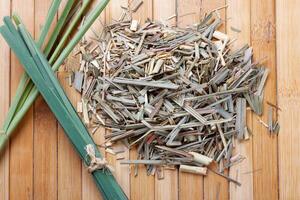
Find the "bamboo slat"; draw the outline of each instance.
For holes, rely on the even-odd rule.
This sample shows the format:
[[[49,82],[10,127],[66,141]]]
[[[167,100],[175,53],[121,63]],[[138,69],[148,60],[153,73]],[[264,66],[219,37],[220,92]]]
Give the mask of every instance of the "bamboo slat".
[[[115,169],[114,175],[124,191],[130,200],[130,166],[126,165],[121,165],[119,160],[116,160],[116,156],[108,153],[107,152],[106,156],[108,160],[112,165]],[[120,16],[126,11],[120,6],[127,7],[129,2],[128,0],[111,0],[109,4],[106,9],[106,15],[105,22],[106,24],[110,24],[114,22],[114,20],[119,20]],[[126,148],[124,144],[120,143],[118,144],[119,148],[123,148],[125,152],[123,153],[124,159],[129,159],[130,153],[128,149]],[[111,133],[107,129],[106,134],[107,134]]]
[[[163,22],[167,23],[169,25],[176,25],[177,20],[176,19],[176,1],[174,0],[168,0],[164,2],[166,3],[161,3],[161,1],[157,0],[153,0],[153,17],[154,19],[158,19]]]
[[[300,139],[299,129],[300,127],[299,120],[300,122],[299,107],[300,98],[299,87],[299,78],[300,73],[299,68],[299,58],[298,54],[299,50],[299,12],[300,2],[292,0],[285,1],[281,0],[276,0],[276,17],[277,29],[276,33],[277,41],[277,63],[278,97],[278,105],[281,109],[278,114],[281,130],[278,136],[278,142],[279,146],[278,148],[279,170],[279,199],[300,199],[300,157],[299,159],[300,147],[299,143]]]
[[[224,200],[228,199],[229,195],[228,191],[229,189],[229,185],[226,179],[210,171],[209,170],[207,176],[204,177],[204,199],[224,199]],[[225,1],[216,0],[212,1],[207,0],[203,1],[202,0],[201,9],[201,16],[202,16],[211,11],[216,9],[217,8],[221,8],[225,6],[226,5]],[[225,20],[226,18],[226,14],[225,9],[222,9],[218,11],[222,19]],[[225,21],[224,25],[220,27],[221,32],[226,30],[226,21]],[[211,165],[212,169],[217,170],[218,170],[217,165]]]
[[[263,121],[267,121],[267,114],[268,116],[266,100],[276,105],[277,101],[276,94],[276,58],[275,23],[275,1],[271,0],[263,1],[255,0],[251,2],[251,44],[253,48],[254,60],[266,58],[264,65],[270,69],[270,74],[266,83],[265,89],[264,108],[264,113],[262,117]],[[269,131],[254,117],[253,120],[253,126],[252,130],[253,134],[253,170],[256,171],[253,175],[254,199],[278,199],[278,186],[277,145],[277,135],[270,135]]]
[[[235,147],[235,154],[239,154],[245,157],[245,160],[231,167],[229,173],[230,177],[237,179],[242,185],[239,187],[232,183],[230,183],[230,200],[237,200],[242,199],[249,200],[253,199],[253,174],[251,173],[253,170],[252,145],[252,136],[246,141],[242,141],[236,140]],[[240,1],[229,0],[228,2],[227,16],[229,19],[226,25],[228,35],[233,39],[238,39],[233,44],[233,49],[237,49],[241,47],[246,44],[250,44],[250,0]],[[249,110],[247,113],[247,124],[250,129],[252,128],[252,114]],[[242,31],[240,32],[233,31],[236,29]]]
[[[133,170],[135,170],[134,166],[131,166],[130,171],[130,196],[132,200],[137,200],[141,199],[150,200],[154,200],[155,198],[155,180],[153,176],[147,176],[146,169],[144,166],[140,165],[138,167],[137,165],[138,171],[138,176],[134,175],[135,171]],[[145,0],[141,6],[136,12],[132,14],[132,18],[138,20],[142,23],[148,18],[152,18],[153,16],[152,7],[153,9],[153,1],[151,0]],[[135,148],[133,148],[130,152],[130,159],[136,159],[137,157],[137,152]],[[133,1],[129,1],[130,4]]]
[[[179,199],[199,200],[203,199],[204,195],[203,186],[203,176],[199,175],[191,174],[189,173],[179,172]],[[178,26],[184,28],[184,27],[192,25],[196,23],[199,23],[200,17],[201,0],[193,0],[188,2],[183,0],[179,0],[178,3]]]
[[[76,152],[72,146],[67,136],[66,136],[62,128],[58,123],[58,166],[57,164],[58,170],[58,200],[69,200],[78,199],[78,200],[82,199],[82,186],[81,165],[81,161]],[[74,99],[74,93],[69,86],[66,73],[61,69],[58,73],[58,77],[61,84],[67,95],[71,101]],[[58,17],[62,14],[63,9],[67,2],[67,0],[63,0],[59,9]]]
[[[57,125],[56,120],[54,116],[50,110],[41,96],[37,100],[34,105],[34,161],[34,182],[33,189],[34,199],[54,200],[57,199]],[[40,35],[40,31],[47,15],[48,10],[52,2],[51,0],[45,0],[41,1],[35,1],[35,35],[37,39]]]
[[[225,200],[229,199],[229,185],[227,181],[227,180],[220,176],[209,170],[206,176],[204,178],[204,199],[212,199],[216,200],[220,199]],[[218,168],[216,164],[212,164],[211,167],[213,169],[217,171],[218,169],[216,168]]]
[[[24,120],[23,120],[15,131],[15,137],[12,138],[10,146],[10,170],[9,174],[10,180],[9,182],[10,186],[10,200],[19,199],[21,195],[25,199],[32,199],[33,197],[33,132],[33,108],[30,109],[25,116]],[[32,35],[34,35],[34,0],[26,1],[26,5],[23,0],[14,0],[11,6],[12,12],[16,12],[22,18],[24,23]],[[12,99],[13,98],[18,85],[18,81],[23,73],[23,70],[15,55],[11,53],[11,75],[10,79],[11,85],[11,91],[10,95]]]
[[[154,200],[155,198],[155,194],[154,190],[155,186],[154,184],[155,180],[153,176],[147,176],[145,167],[139,164],[138,169],[138,176],[134,176],[134,169],[133,165],[130,169],[130,195],[132,200],[137,200],[141,199],[150,200]],[[130,158],[137,158],[137,153],[135,149],[131,150],[130,151]]]
[[[250,200],[254,199],[253,180],[253,157],[252,153],[253,149],[252,150],[253,144],[253,140],[250,135],[249,140],[240,142],[236,140],[236,147],[235,145],[236,151],[234,151],[238,154],[239,154],[246,158],[240,163],[236,164],[236,165],[231,167],[230,170],[229,174],[231,178],[233,178],[237,180],[241,183],[241,186],[237,186],[236,184],[232,183],[230,183],[230,191],[229,189],[230,200],[237,200],[241,199]],[[254,114],[249,110],[248,112],[247,110],[247,123],[248,127],[252,127]]]
[[[81,165],[81,161],[77,154],[76,150],[72,146],[68,138],[65,134],[61,126],[58,123],[58,200],[65,200],[82,199],[82,188]],[[69,87],[68,82],[66,78],[66,72],[60,71],[58,73],[58,77],[67,95],[71,101],[74,99],[74,93],[72,93],[72,88]]]
[[[82,166],[82,200],[99,200],[103,199],[98,190],[91,175],[89,173],[83,163]],[[95,37],[95,33],[100,34],[104,24],[105,24],[105,12],[104,12],[100,15],[99,20],[96,20],[92,27],[90,31],[88,31],[85,35],[85,36],[88,41],[91,37]],[[94,135],[92,136],[96,143],[97,144],[101,144],[106,140],[104,139],[105,133],[105,129],[100,127]],[[72,69],[73,68],[78,68],[80,64],[77,56],[73,61],[68,61],[67,66],[68,70]],[[71,88],[71,94],[76,93],[76,101],[72,102],[72,104],[76,106],[77,102],[81,101],[80,95],[78,92],[74,92],[74,88]],[[97,5],[98,1],[93,1],[90,6],[89,9],[93,8]],[[104,149],[100,149],[102,155],[105,156],[105,153]],[[78,63],[78,65],[74,66],[75,65],[71,63]]]
[[[163,174],[164,172],[164,178],[162,179],[158,179],[158,175],[156,173],[155,180],[155,200],[176,200],[179,198],[178,195],[178,171],[177,169],[171,170],[173,169],[164,169]],[[166,0],[163,5],[162,3],[161,5],[161,1],[155,0],[153,2],[154,13],[153,11],[153,19],[155,20],[166,21],[166,22],[164,23],[171,25],[176,25],[176,18],[167,21],[166,20],[171,16],[175,14],[176,14],[176,1],[174,0]]]
[[[242,187],[227,184],[225,179],[209,172],[204,181],[196,175],[180,175],[172,180],[169,173],[175,173],[169,170],[165,170],[165,180],[157,181],[151,176],[147,176],[143,166],[139,167],[139,175],[134,178],[134,167],[131,168],[130,177],[130,191],[131,199],[168,199],[170,195],[164,196],[165,187],[171,188],[160,183],[173,183],[172,188],[176,190],[178,186],[179,199],[192,199],[199,195],[206,199],[227,199],[278,199],[278,189],[279,191],[279,199],[300,199],[299,186],[300,177],[299,168],[299,136],[297,132],[299,117],[299,98],[298,79],[299,71],[298,52],[299,22],[298,18],[299,2],[295,0],[276,0],[276,17],[275,13],[275,0],[261,1],[257,0],[249,1],[227,0],[228,8],[220,11],[221,15],[228,20],[222,30],[227,29],[228,34],[238,39],[234,46],[251,40],[251,44],[254,48],[255,61],[265,58],[264,64],[271,69],[265,90],[265,99],[276,105],[276,86],[275,51],[277,50],[279,106],[282,110],[278,113],[281,127],[277,146],[276,136],[270,136],[267,129],[259,123],[255,115],[248,115],[248,124],[253,133],[250,140],[236,146],[237,150],[248,158],[243,163],[231,169],[230,176],[237,179],[242,183]],[[57,167],[57,175],[53,175],[53,180],[57,178],[57,199],[61,200],[70,199],[101,199],[99,193],[95,188],[93,181],[85,171],[79,159],[64,133],[62,129],[58,126],[57,155],[57,166],[53,166],[54,150],[47,147],[37,147],[37,141],[41,140],[44,145],[48,141],[53,144],[55,132],[51,116],[42,114],[44,107],[40,109],[41,99],[36,103],[35,120],[33,120],[33,108],[29,111],[17,130],[5,154],[0,160],[0,199],[38,199],[47,196],[55,196],[55,184],[51,185],[49,178],[44,186],[38,186],[39,178],[45,170],[51,170],[42,176],[48,177]],[[5,113],[17,87],[19,78],[23,71],[13,54],[10,61],[10,52],[0,37],[0,78],[1,82],[0,93],[0,112]],[[21,17],[31,32],[37,34],[43,20],[37,17],[46,15],[46,5],[40,7],[43,2],[49,4],[50,0],[13,0],[0,2],[0,16],[9,15],[11,11],[16,11]],[[191,1],[177,0],[178,12],[178,25],[184,27],[213,9],[225,5],[225,1],[199,0],[201,6],[196,6]],[[143,21],[155,15],[169,13],[164,19],[176,14],[175,9],[173,13],[165,12],[172,6],[167,1],[145,0],[138,12],[132,14],[133,18]],[[65,87],[69,97],[74,95],[75,91],[69,87],[66,78],[66,72],[59,72],[59,77]],[[37,158],[48,158],[49,154],[42,149],[48,149],[51,153],[47,169],[42,167],[43,160],[39,162]],[[112,18],[117,19],[114,6],[107,10],[104,18]],[[103,130],[99,129],[95,135],[96,143],[102,143],[104,139]],[[275,45],[275,16],[277,24],[277,47]],[[240,34],[230,30],[231,26],[243,30]],[[42,132],[42,122],[46,125],[47,119],[51,122]],[[130,154],[131,159],[137,158],[134,150]],[[175,25],[176,18],[169,21]],[[193,185],[204,185],[201,187],[189,187]],[[264,115],[262,119],[266,121],[268,116]],[[36,194],[42,191],[49,194]],[[0,115],[1,124],[4,115]],[[33,169],[33,163],[38,168]],[[199,14],[192,14],[200,10]],[[277,180],[279,170],[279,182]],[[265,104],[265,113],[267,108]],[[228,192],[230,187],[230,196]]]
[[[199,23],[200,19],[202,2],[201,0],[192,0],[190,1],[178,0],[177,6],[178,22],[177,22],[179,27],[185,28],[188,26],[195,25],[193,24]]]
[[[146,21],[148,18],[152,20],[153,18],[153,1],[155,0],[144,0],[142,5],[141,5],[137,11],[137,12],[132,13],[132,18],[136,20],[137,20],[142,23]],[[133,0],[129,0],[129,5],[132,1],[133,3]]]
[[[10,52],[9,48],[3,38],[0,38],[0,47],[1,45],[0,57],[3,59],[0,59],[0,78],[2,87],[0,87],[0,113],[3,113],[0,117],[0,124],[2,125],[4,121],[4,117],[5,117],[9,107],[10,99]],[[5,152],[1,153],[0,164],[0,199],[7,200],[9,199],[9,144],[7,144]],[[2,18],[7,15],[10,15],[10,11],[11,3],[10,1],[1,1],[0,4],[0,18]]]
[[[207,14],[212,11],[216,9],[218,9],[219,15],[220,13],[221,18],[225,20],[224,22],[222,26],[219,28],[221,31],[225,31],[226,29],[226,22],[228,21],[224,19],[226,19],[226,14],[227,16],[226,10],[228,10],[223,8],[228,5],[225,3],[228,1],[224,0],[203,0],[201,1],[200,10],[200,17],[202,18]]]

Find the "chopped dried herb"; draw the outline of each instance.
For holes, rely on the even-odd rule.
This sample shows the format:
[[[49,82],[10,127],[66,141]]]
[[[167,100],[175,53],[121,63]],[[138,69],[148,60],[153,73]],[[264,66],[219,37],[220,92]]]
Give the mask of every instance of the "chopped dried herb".
[[[106,138],[107,142],[127,141],[130,147],[136,146],[139,152],[136,160],[122,160],[121,164],[143,164],[147,166],[147,174],[154,174],[161,165],[168,166],[179,165],[181,171],[206,175],[206,168],[213,162],[219,163],[220,173],[237,162],[232,159],[233,142],[235,138],[245,140],[250,137],[246,123],[246,110],[247,102],[253,111],[260,115],[262,111],[263,90],[268,76],[268,69],[252,61],[252,48],[247,45],[235,51],[230,49],[231,39],[225,33],[219,32],[218,27],[223,23],[216,10],[202,19],[200,23],[193,27],[185,29],[174,27],[170,27],[161,22],[148,20],[143,26],[125,14],[122,19],[106,26],[101,39],[92,41],[96,45],[88,45],[87,41],[82,42],[78,52],[82,58],[80,71],[84,73],[85,83],[90,79],[96,80],[92,91],[88,97],[81,92],[83,97],[95,112],[89,111],[89,119],[94,119],[96,114],[102,121],[92,120],[96,125],[103,126],[112,131]],[[279,127],[276,123],[270,122],[275,131]],[[135,5],[140,5],[140,1],[134,1]],[[239,183],[223,175],[231,181]],[[105,120],[105,125],[100,122]],[[131,6],[128,10],[134,10]]]

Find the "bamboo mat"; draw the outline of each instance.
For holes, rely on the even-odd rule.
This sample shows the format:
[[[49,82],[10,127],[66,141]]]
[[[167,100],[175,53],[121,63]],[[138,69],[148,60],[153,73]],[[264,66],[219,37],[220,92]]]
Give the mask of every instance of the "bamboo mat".
[[[265,100],[278,105],[281,109],[278,115],[281,127],[280,136],[270,136],[267,130],[258,121],[255,115],[247,114],[247,120],[253,135],[249,141],[236,144],[236,149],[247,158],[244,162],[231,168],[228,174],[242,183],[241,187],[229,184],[225,179],[214,174],[210,173],[205,177],[182,173],[177,170],[165,170],[165,178],[160,180],[152,176],[147,176],[143,166],[139,166],[139,175],[134,178],[133,170],[126,166],[120,165],[113,157],[106,153],[109,161],[115,166],[117,179],[130,199],[137,200],[172,200],[181,199],[194,200],[229,199],[233,200],[248,199],[269,200],[284,199],[300,199],[300,157],[299,110],[299,65],[299,16],[300,2],[295,0],[163,0],[145,0],[138,12],[133,14],[133,18],[144,22],[146,18],[164,20],[175,14],[179,17],[171,19],[168,23],[182,27],[198,22],[199,18],[214,9],[228,5],[226,9],[220,10],[220,14],[226,22],[222,29],[238,41],[232,46],[239,47],[245,43],[249,43],[253,46],[254,60],[264,60],[264,64],[272,70],[266,86]],[[101,198],[89,175],[41,96],[29,111],[16,132],[0,161],[0,200],[16,199],[59,200],[96,200]],[[10,100],[14,95],[20,76],[23,71],[15,56],[11,53],[1,37],[0,42],[0,114],[0,124],[4,119],[4,114],[8,109]],[[37,38],[52,0],[1,0],[0,5],[0,17],[16,12],[20,15],[30,32]],[[129,0],[112,0],[98,22],[93,26],[93,30],[100,30],[105,23],[110,23],[113,19],[117,19],[122,11],[120,5],[126,6]],[[73,103],[77,102],[79,98],[78,94],[68,86],[66,78],[67,74],[62,67],[58,73],[58,77]],[[94,139],[99,143],[104,140],[105,130],[101,129],[94,135]],[[137,152],[133,150],[124,154],[128,158],[135,158]],[[243,30],[237,34],[233,28]],[[261,118],[267,122],[266,114]]]

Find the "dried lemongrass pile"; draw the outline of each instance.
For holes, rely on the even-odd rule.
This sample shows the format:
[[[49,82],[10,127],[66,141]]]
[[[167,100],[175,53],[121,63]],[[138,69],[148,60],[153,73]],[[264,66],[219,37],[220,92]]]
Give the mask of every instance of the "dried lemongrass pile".
[[[84,122],[89,126],[94,128],[93,132],[101,125],[112,131],[106,135],[106,147],[121,140],[130,147],[136,146],[138,153],[136,160],[122,161],[123,164],[143,164],[147,165],[148,174],[152,174],[162,165],[180,165],[180,170],[201,174],[206,174],[206,167],[212,162],[219,163],[219,174],[242,159],[242,156],[232,155],[234,139],[244,140],[249,138],[249,133],[246,123],[246,108],[248,104],[254,112],[260,115],[262,111],[263,90],[269,71],[251,60],[252,54],[252,48],[247,45],[236,51],[230,50],[231,40],[227,35],[217,30],[222,23],[217,12],[208,14],[196,27],[184,29],[168,26],[159,22],[148,21],[143,25],[134,20],[123,18],[119,21],[107,26],[104,32],[92,42],[82,44],[79,49],[81,68],[73,73],[73,87],[82,94],[82,101],[78,103],[78,111],[82,113]],[[270,122],[274,125],[270,130],[275,133],[278,128],[277,123]]]

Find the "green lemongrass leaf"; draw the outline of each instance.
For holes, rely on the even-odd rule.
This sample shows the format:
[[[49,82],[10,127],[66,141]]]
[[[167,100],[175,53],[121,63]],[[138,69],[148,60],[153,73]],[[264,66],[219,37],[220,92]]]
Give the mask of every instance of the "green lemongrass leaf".
[[[16,54],[26,71],[42,94],[50,108],[58,119],[75,148],[84,162],[88,165],[90,161],[86,155],[85,146],[91,144],[95,148],[96,156],[100,158],[100,153],[84,125],[83,124],[72,105],[64,93],[47,61],[24,28],[23,26],[19,26],[22,36],[26,44],[17,42],[7,27],[1,27],[0,31],[10,46]],[[113,199],[128,199],[112,175],[108,174],[101,170],[95,170],[92,174],[98,188],[101,192],[105,200]]]
[[[22,78],[21,79],[17,89],[16,93],[11,104],[9,108],[8,113],[3,124],[3,128],[2,128],[5,133],[6,133],[11,122],[16,112],[25,101],[23,102],[24,97],[23,95],[29,96],[28,95],[30,91],[27,91],[28,82],[26,79]]]
[[[44,80],[46,84],[50,84],[48,85],[49,87],[53,86],[49,83],[55,84],[54,85],[57,89],[57,95],[62,97],[61,101],[69,101],[65,94],[63,90],[60,86],[60,85],[58,81],[57,82],[55,76],[51,76],[47,77],[46,74],[53,74],[53,71],[51,70],[51,66],[49,65],[47,61],[43,56],[44,55],[39,54],[38,55],[39,51],[35,46],[34,43],[31,43],[31,39],[29,34],[26,31],[24,25],[20,24],[22,25],[19,25],[19,28],[24,39],[30,52],[33,57],[37,56],[40,57],[36,60],[40,60],[41,64],[44,66],[49,66],[46,68],[40,68],[38,69],[42,70],[41,75],[47,80]],[[68,107],[68,111],[71,112],[75,110],[71,109],[74,107]],[[40,66],[42,65],[38,65],[36,66]]]
[[[14,97],[8,112],[8,114],[3,125],[3,130],[6,131],[10,124],[13,117],[17,111],[19,109],[20,109],[30,93],[31,90],[34,85],[30,80],[30,79],[26,73],[24,73],[21,78],[18,86],[17,89],[15,97]],[[53,22],[55,16],[61,2],[61,0],[53,0],[53,1],[49,10],[46,18],[46,22],[43,27],[41,31],[41,34],[37,43],[38,47],[42,46],[49,31],[50,27]],[[5,17],[4,22],[15,36],[18,37],[18,33],[11,21],[9,17]],[[14,18],[17,23],[21,23],[20,18],[15,15],[14,14]]]
[[[78,32],[76,33],[74,37],[68,44],[57,59],[53,65],[52,69],[55,71],[56,71],[73,49],[78,43],[94,22],[104,9],[108,3],[110,1],[108,0],[102,0],[93,10],[86,19],[85,22]]]
[[[59,6],[61,2],[61,0],[53,0],[53,1],[50,8],[48,12],[48,14],[46,18],[46,21],[42,28],[37,45],[38,47],[42,47],[42,46],[49,31],[50,27],[53,22],[55,16],[59,8]]]
[[[63,98],[58,100],[63,101],[68,101],[67,97],[64,95],[64,91],[59,87],[59,84],[54,77],[50,76],[48,78],[47,74],[52,74],[53,72],[51,69],[51,67],[43,56],[44,55],[37,54],[38,51],[35,47],[34,43],[31,43],[31,39],[29,35],[26,31],[23,25],[19,25],[19,28],[24,40],[26,43],[29,51],[36,63],[38,68],[36,69],[39,70],[40,70],[41,75],[44,80],[45,83],[49,89],[52,89],[54,83],[54,86],[58,88],[55,94],[53,95],[58,96]],[[38,67],[42,65],[45,66],[49,66],[46,68]],[[67,111],[71,112],[73,110],[69,108],[68,109],[70,109]]]
[[[96,6],[90,14],[86,22],[81,28],[80,30],[71,41],[64,50],[54,64],[52,68],[53,71],[57,71],[59,67],[63,62],[65,59],[77,44],[85,33],[86,33],[89,28],[100,14],[106,6],[108,4],[109,0],[103,0]],[[37,97],[39,93],[36,87],[32,85],[27,86],[26,84],[26,90],[30,91],[31,92],[27,95],[27,99],[22,97],[22,105],[18,107],[17,113],[14,113],[13,117],[10,122],[10,123],[5,132],[8,136],[9,137],[15,129],[29,109]],[[0,151],[3,149],[7,140],[5,140],[2,144],[0,140]],[[19,19],[18,20],[15,16],[14,20],[18,23]],[[19,101],[16,97],[16,102],[20,102]]]
[[[24,44],[15,42],[15,38],[13,37],[12,36],[8,30],[7,27],[1,27],[1,30],[0,28],[1,33],[9,44],[16,54],[20,59],[21,63],[24,65],[29,66],[29,70],[26,72],[29,72],[33,74],[34,77],[36,73],[37,75],[37,72],[31,70],[35,69],[39,69],[38,68],[32,58],[32,57],[28,51],[24,51],[25,48],[26,50],[26,46]],[[46,85],[47,84],[44,88],[52,88],[50,87],[49,86],[49,81],[41,80],[42,83],[43,81]],[[48,92],[49,94],[49,91]]]
[[[171,82],[165,81],[148,81],[137,79],[119,78],[115,78],[111,80],[114,83],[130,85],[146,86],[153,87],[161,88],[174,89],[178,89],[179,85],[177,85]]]
[[[26,75],[25,73],[22,77],[18,86],[17,89],[14,99],[13,99],[6,118],[5,119],[3,126],[3,128],[2,128],[6,134],[6,132],[15,114],[18,109],[22,104],[20,104],[21,102],[24,98],[23,94],[28,95],[29,93],[30,92],[26,89],[31,86],[29,86],[30,79],[26,77]],[[20,38],[18,32],[15,28],[9,17],[4,17],[4,22],[8,29],[10,30],[11,34],[13,34],[20,43],[21,41],[21,36]]]
[[[26,73],[26,81],[27,81],[29,82],[25,82],[27,83],[23,85],[26,86],[24,90],[23,91],[22,97],[19,102],[16,111],[17,109],[17,113],[19,111],[22,106],[23,106],[31,91],[34,85],[34,84],[30,79]]]
[[[17,92],[18,95],[13,99],[13,105],[10,109],[9,115],[5,124],[5,129],[7,132],[7,128],[11,122],[11,120],[14,115],[24,104],[34,85],[26,73],[24,73],[19,84]],[[37,43],[39,48],[43,45],[45,37],[45,33],[48,33],[53,20],[56,13],[59,7],[61,0],[54,0],[47,16],[46,22],[44,26],[43,25],[42,33]],[[16,37],[19,37],[18,34],[13,25],[9,20],[6,20],[6,23],[10,29],[11,33],[17,34]],[[22,22],[20,18],[17,14],[13,14],[13,18],[16,24],[21,24]],[[21,87],[25,87],[25,89],[22,96],[18,94],[22,92]],[[69,9],[67,5],[65,9]],[[23,83],[26,82],[26,85]],[[9,16],[8,18],[5,19],[9,19]]]
[[[69,14],[66,20],[66,24],[69,24],[71,20],[75,15],[78,11],[82,5],[82,1],[78,1],[76,5],[74,5],[70,12],[69,13]]]
[[[13,23],[11,20],[12,19],[8,16],[6,16],[6,18],[5,16],[3,20],[4,22],[4,23],[7,27],[11,33],[12,34],[19,40],[20,38],[21,40],[21,38],[18,33],[18,32]],[[18,23],[19,20],[17,15],[15,19]]]
[[[54,60],[58,57],[59,54],[62,50],[68,38],[74,29],[76,25],[81,18],[84,12],[88,6],[91,1],[89,0],[84,0],[82,6],[79,11],[76,15],[74,19],[72,20],[70,25],[62,38],[50,58],[49,61],[50,64],[53,64]]]
[[[75,1],[73,0],[68,0],[68,1],[65,7],[61,16],[58,21],[50,38],[49,41],[44,50],[44,54],[48,57],[51,51],[56,40],[57,40],[58,36],[62,29],[65,24],[67,18],[69,13],[70,12],[73,5]]]

